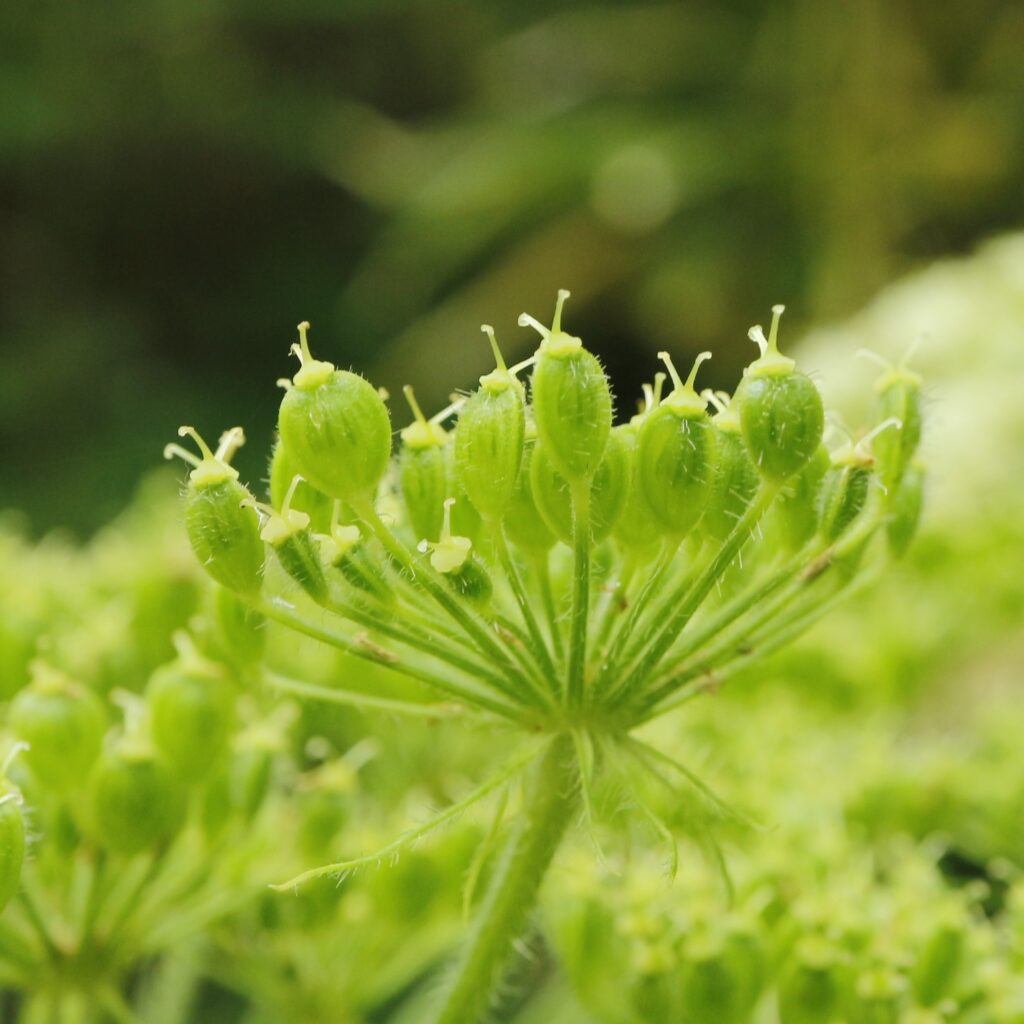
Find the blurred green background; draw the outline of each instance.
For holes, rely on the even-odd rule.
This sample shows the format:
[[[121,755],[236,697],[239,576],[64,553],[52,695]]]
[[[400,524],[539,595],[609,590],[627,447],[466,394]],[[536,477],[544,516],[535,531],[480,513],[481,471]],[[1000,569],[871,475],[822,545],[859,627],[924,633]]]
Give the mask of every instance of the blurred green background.
[[[716,351],[705,381],[730,387],[750,353],[744,330],[777,300],[788,303],[790,338],[804,326],[845,316],[896,274],[1020,224],[1024,210],[1024,6],[1007,0],[883,0],[641,4],[403,2],[102,0],[86,5],[42,0],[5,9],[0,67],[0,507],[22,507],[38,533],[60,524],[85,533],[112,516],[182,421],[210,434],[242,422],[254,442],[240,460],[244,477],[259,479],[296,321],[311,319],[317,354],[361,369],[393,392],[411,380],[429,406],[485,369],[489,356],[476,325],[493,321],[509,357],[525,352],[535,339],[514,324],[522,308],[547,318],[557,286],[574,289],[568,324],[607,360],[624,409],[663,346],[683,360],[704,346]]]

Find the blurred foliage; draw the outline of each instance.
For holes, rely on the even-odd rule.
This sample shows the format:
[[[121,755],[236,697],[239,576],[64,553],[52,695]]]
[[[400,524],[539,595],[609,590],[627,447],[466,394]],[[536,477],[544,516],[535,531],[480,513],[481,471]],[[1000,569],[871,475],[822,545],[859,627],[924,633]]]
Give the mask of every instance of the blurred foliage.
[[[1024,169],[1024,11],[1010,0],[864,2],[836,7],[806,0],[771,3],[441,3],[236,0],[230,4],[104,1],[87,7],[43,0],[6,11],[0,66],[0,505],[27,508],[38,531],[60,523],[85,531],[110,518],[182,416],[213,434],[227,421],[270,422],[275,396],[262,382],[284,372],[294,322],[312,319],[326,356],[364,368],[391,389],[415,379],[428,405],[443,399],[434,366],[469,383],[488,360],[475,328],[486,310],[513,356],[527,335],[511,330],[519,303],[542,309],[557,285],[575,289],[582,334],[605,359],[622,396],[636,393],[638,353],[712,347],[712,384],[731,385],[746,355],[745,326],[781,298],[801,323],[850,312],[902,266],[955,250],[1019,219]]]

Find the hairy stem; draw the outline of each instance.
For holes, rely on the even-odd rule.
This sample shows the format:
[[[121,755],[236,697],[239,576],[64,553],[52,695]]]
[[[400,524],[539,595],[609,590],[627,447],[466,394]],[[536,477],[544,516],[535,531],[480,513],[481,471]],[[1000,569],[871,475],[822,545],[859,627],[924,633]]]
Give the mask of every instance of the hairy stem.
[[[573,600],[566,699],[569,707],[578,707],[582,701],[583,691],[590,590],[590,480],[573,483],[571,495],[573,516],[574,572]]]
[[[566,734],[556,737],[536,768],[532,783],[526,790],[524,812],[501,857],[474,921],[465,948],[430,1024],[477,1024],[487,1011],[516,942],[526,928],[544,877],[579,801],[579,789],[574,766],[572,741]]]

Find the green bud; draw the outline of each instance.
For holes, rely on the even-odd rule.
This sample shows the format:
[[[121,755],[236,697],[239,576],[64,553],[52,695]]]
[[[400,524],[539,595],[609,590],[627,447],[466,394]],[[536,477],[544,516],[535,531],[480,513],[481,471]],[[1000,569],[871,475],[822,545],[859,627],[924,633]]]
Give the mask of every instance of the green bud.
[[[322,533],[328,532],[335,500],[317,490],[304,480],[283,445],[278,441],[274,448],[270,468],[270,504],[276,509],[281,510],[287,496],[291,509],[304,513],[309,516],[310,526],[314,531]],[[300,482],[294,486],[295,477],[300,477]]]
[[[524,449],[523,461],[511,502],[505,516],[504,527],[509,540],[522,550],[541,553],[548,551],[556,543],[556,537],[548,527],[537,506],[532,487],[532,462],[537,442],[535,427],[530,421],[527,425],[527,438]]]
[[[413,536],[418,540],[436,541],[439,537],[443,518],[443,502],[449,492],[448,451],[449,435],[436,420],[427,420],[417,402],[412,387],[406,386],[403,390],[415,417],[414,422],[401,431],[402,444],[398,461],[399,487]]]
[[[455,464],[458,481],[466,495],[486,522],[500,523],[512,499],[521,465],[524,445],[525,419],[522,387],[505,365],[491,327],[484,325],[483,330],[490,338],[497,365],[496,370],[480,378],[480,387],[460,408],[455,434]]]
[[[580,339],[564,333],[561,328],[562,307],[570,292],[560,290],[550,331],[525,313],[518,319],[521,326],[533,326],[543,338],[537,353],[531,387],[533,411],[539,437],[559,473],[571,483],[592,478],[600,464],[611,428],[613,412],[612,398],[607,378],[597,358],[582,347]]]
[[[315,488],[332,497],[344,501],[372,499],[388,466],[391,448],[391,426],[387,409],[376,389],[363,378],[351,372],[336,370],[333,364],[311,359],[307,339],[308,323],[299,324],[300,343],[292,348],[302,364],[281,404],[278,424],[281,440],[300,474]]]
[[[97,837],[105,846],[113,851],[129,856],[164,843],[174,836],[183,823],[185,806],[184,792],[170,767],[151,753],[134,744],[125,743],[104,754],[98,763],[92,777],[92,801]]]
[[[779,483],[788,480],[812,458],[822,438],[824,423],[824,411],[821,397],[811,378],[795,370],[794,361],[780,355],[777,348],[778,323],[784,307],[775,305],[770,333],[767,341],[760,326],[751,329],[750,336],[761,348],[761,356],[747,368],[733,401],[738,407],[743,435],[754,463],[767,480]]]
[[[259,537],[273,549],[285,573],[316,601],[320,602],[326,598],[328,589],[319,544],[314,540],[310,527],[310,515],[294,508],[292,503],[294,494],[301,483],[301,477],[296,476],[284,497],[280,510],[254,502],[267,515]],[[333,528],[333,519],[329,529]]]
[[[925,473],[922,463],[913,460],[906,469],[900,482],[888,500],[888,517],[886,523],[887,537],[890,549],[896,557],[900,557],[905,553],[917,531],[922,511]]]
[[[150,679],[146,692],[152,739],[162,755],[185,780],[194,781],[204,779],[226,753],[234,722],[234,689],[220,667],[203,659],[192,648],[184,647],[178,660],[156,670]]]
[[[881,363],[885,371],[876,383],[878,417],[881,422],[893,420],[897,428],[878,434],[873,446],[879,479],[885,489],[890,490],[897,486],[919,445],[922,433],[921,378],[905,367],[915,345],[898,366],[893,366],[873,352],[864,349],[859,353]]]
[[[860,514],[866,505],[871,483],[873,459],[857,446],[851,446],[833,457],[832,464],[823,481],[820,499],[820,535],[831,544],[840,537]]]
[[[213,578],[227,588],[238,593],[256,592],[261,588],[264,560],[264,548],[259,536],[259,521],[255,510],[249,506],[253,496],[237,481],[238,473],[229,463],[234,453],[244,442],[244,434],[238,426],[222,434],[217,451],[213,453],[193,427],[184,426],[179,429],[179,436],[191,436],[199,448],[201,459],[173,443],[164,448],[165,459],[177,455],[193,466],[185,494],[184,518],[190,542],[199,561]]]
[[[590,485],[590,521],[592,542],[597,545],[609,535],[624,507],[629,487],[629,463],[626,442],[618,431],[612,431],[609,435],[604,455]],[[573,544],[572,504],[569,483],[556,468],[546,444],[538,443],[534,450],[530,468],[531,487],[538,511],[549,529],[566,544]]]
[[[0,779],[0,913],[19,888],[26,844],[25,825],[20,795],[14,786],[5,779]]]
[[[619,545],[628,550],[639,552],[649,552],[658,543],[662,529],[647,499],[640,477],[639,437],[644,415],[657,406],[665,374],[659,373],[655,375],[656,386],[644,385],[645,401],[643,410],[628,423],[613,428],[613,434],[618,436],[622,442],[627,464],[628,482],[626,498],[620,515],[613,530],[613,534]]]
[[[477,604],[484,605],[489,601],[493,591],[493,585],[488,573],[472,555],[472,539],[452,533],[452,511],[457,499],[447,498],[443,504],[443,518],[441,534],[437,544],[422,540],[418,547],[421,552],[430,551],[430,564],[435,571],[441,574],[459,595]]]
[[[820,494],[824,477],[831,467],[831,457],[826,446],[821,444],[808,462],[788,480],[780,492],[771,513],[772,521],[777,528],[783,543],[789,551],[795,551],[804,546],[817,533],[820,521]]]
[[[266,646],[266,622],[264,616],[243,601],[232,591],[216,584],[212,592],[213,618],[217,630],[216,647],[220,656],[237,663],[248,665],[257,662],[262,656]]]
[[[94,693],[42,664],[35,663],[33,682],[15,697],[8,714],[8,724],[15,737],[28,745],[24,758],[34,776],[42,785],[58,791],[69,790],[80,784],[99,754],[106,723],[102,704]]]
[[[919,1004],[924,1007],[932,1007],[950,992],[954,984],[966,950],[966,933],[958,921],[945,920],[936,927],[928,937],[920,950],[911,977],[914,993]]]
[[[728,404],[728,397],[708,393],[711,401],[720,408],[712,422],[715,428],[716,444],[716,456],[711,494],[701,525],[706,534],[715,541],[721,542],[725,540],[754,498],[759,487],[760,479],[756,469],[751,461],[743,439],[738,415]]]
[[[693,385],[699,366],[712,356],[707,351],[697,356],[687,382],[680,378],[667,352],[660,352],[659,357],[666,363],[674,385],[672,393],[644,416],[639,435],[639,477],[645,496],[663,531],[677,537],[685,537],[703,516],[712,493],[716,455],[716,433],[706,413],[706,401],[694,391]]]

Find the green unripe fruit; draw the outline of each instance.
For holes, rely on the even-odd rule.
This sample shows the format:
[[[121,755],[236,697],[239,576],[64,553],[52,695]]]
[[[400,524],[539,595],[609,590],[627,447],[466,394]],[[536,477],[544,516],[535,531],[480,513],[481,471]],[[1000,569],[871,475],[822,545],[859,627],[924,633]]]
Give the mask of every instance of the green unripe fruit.
[[[927,939],[920,951],[911,978],[916,999],[921,1006],[930,1007],[939,1002],[953,987],[966,950],[967,934],[957,921],[945,921],[938,926]]]
[[[222,758],[228,747],[234,722],[235,693],[232,685],[215,664],[204,662],[194,655],[158,669],[150,679],[146,692],[152,739],[162,755],[179,774],[188,781],[197,781],[206,777]]]
[[[711,356],[702,352],[697,358],[686,383],[680,379],[667,353],[659,354],[668,367],[675,386],[672,393],[644,417],[639,436],[639,479],[647,501],[663,531],[677,537],[686,536],[703,516],[712,493],[716,452],[716,433],[706,413],[706,402],[693,390],[693,382],[700,364]]]
[[[839,966],[840,954],[820,939],[810,938],[801,941],[796,952],[797,960],[779,983],[779,1001],[780,1019],[788,1024],[818,1024],[836,1019],[839,1014],[843,988]]]
[[[558,472],[571,483],[592,478],[600,464],[611,428],[613,413],[613,404],[608,380],[597,358],[582,347],[580,339],[564,333],[561,328],[562,307],[569,293],[562,289],[558,294],[555,316],[550,331],[524,313],[519,320],[521,326],[531,325],[542,335],[531,383],[532,406],[538,434]]]
[[[917,531],[922,511],[925,473],[922,464],[915,461],[907,467],[895,492],[890,494],[888,501],[888,513],[886,524],[888,544],[894,556],[900,557],[905,553]]]
[[[478,559],[469,557],[460,568],[449,573],[445,577],[447,581],[460,597],[478,606],[486,606],[493,595],[493,583],[489,574]]]
[[[612,432],[609,437],[602,460],[590,483],[590,525],[592,542],[597,545],[609,535],[625,505],[629,483],[629,465],[625,440],[616,432]],[[554,464],[546,445],[539,442],[534,450],[530,467],[531,487],[537,509],[549,529],[566,544],[573,544],[573,515],[570,485]]]
[[[129,856],[166,842],[175,835],[183,822],[185,805],[184,792],[171,768],[148,752],[128,745],[124,745],[107,753],[98,762],[92,778],[92,804],[98,840],[111,850]]]
[[[732,409],[724,407],[713,420],[716,434],[716,457],[711,494],[702,522],[702,528],[709,537],[718,542],[725,540],[755,497],[760,483],[760,478],[750,458],[741,434],[738,416]]]
[[[547,552],[555,543],[557,539],[541,515],[534,497],[531,470],[537,440],[528,436],[524,450],[523,461],[513,496],[505,516],[504,526],[508,539],[521,550],[540,553]]]
[[[264,562],[264,549],[259,536],[259,518],[251,506],[252,496],[238,481],[238,472],[229,464],[234,452],[245,442],[244,434],[238,426],[222,434],[217,451],[213,453],[193,427],[183,426],[178,430],[179,436],[191,436],[200,449],[201,459],[173,443],[164,448],[165,459],[177,455],[193,466],[184,498],[184,520],[191,545],[201,564],[216,581],[231,590],[240,593],[256,592],[261,588]]]
[[[104,710],[98,697],[89,690],[42,666],[37,666],[35,681],[17,695],[10,708],[7,720],[12,733],[29,747],[24,756],[33,776],[45,786],[60,791],[72,789],[83,781],[99,754],[106,724]]]
[[[614,538],[624,548],[638,552],[649,551],[659,542],[662,529],[648,501],[640,480],[639,434],[642,417],[635,417],[630,423],[613,428],[613,436],[618,436],[622,444],[627,466],[628,484],[622,511],[613,529]]]
[[[748,367],[733,400],[738,407],[743,435],[752,459],[761,475],[771,482],[786,482],[812,458],[822,438],[824,423],[824,411],[820,392],[808,376],[795,370],[795,362],[780,355],[777,349],[778,322],[784,307],[776,305],[769,337],[766,341],[760,327],[752,328],[750,335],[762,348],[762,356]]]
[[[316,532],[325,533],[329,532],[335,500],[313,487],[303,479],[293,488],[295,478],[301,475],[279,440],[274,448],[270,468],[270,504],[279,511],[290,494],[290,508],[308,515],[311,528]]]
[[[922,430],[920,377],[904,369],[894,369],[884,375],[877,383],[879,416],[880,421],[894,420],[897,428],[882,431],[874,438],[873,447],[880,481],[887,490],[897,487],[920,443]]]
[[[443,518],[443,503],[450,491],[448,464],[449,458],[447,433],[438,423],[427,420],[416,401],[412,388],[406,385],[404,392],[415,416],[414,422],[401,431],[402,444],[398,461],[399,487],[413,536],[418,540],[436,541],[439,537]]]
[[[790,551],[796,551],[813,538],[818,530],[820,519],[820,494],[824,477],[831,467],[831,457],[825,445],[821,443],[807,464],[790,478],[780,492],[772,511],[773,522],[778,528],[781,540]]]
[[[260,660],[266,647],[266,621],[263,615],[248,605],[229,589],[215,584],[212,595],[213,607],[213,619],[216,625],[218,637],[216,645],[221,655],[235,663],[248,665]]]
[[[261,540],[270,545],[287,575],[312,597],[314,601],[321,602],[326,599],[328,588],[319,545],[312,536],[309,515],[293,507],[293,498],[302,482],[301,477],[295,476],[278,509],[268,506],[259,506],[268,515],[260,534]],[[334,515],[328,529],[333,530],[335,521]],[[340,503],[335,501],[336,510]]]
[[[25,826],[20,797],[10,784],[5,781],[0,781],[0,913],[19,888],[25,851]]]
[[[391,425],[387,409],[376,389],[363,378],[351,372],[336,370],[332,364],[313,360],[309,352],[307,339],[308,323],[299,325],[301,342],[292,348],[302,364],[281,404],[278,423],[281,440],[299,472],[312,486],[331,497],[346,501],[372,500],[388,466],[391,449]]]
[[[822,486],[820,501],[820,535],[831,544],[844,533],[864,509],[869,495],[872,473],[872,458],[853,448],[833,459],[833,465],[826,474]]]
[[[525,432],[525,412],[521,386],[504,364],[491,328],[485,325],[483,329],[489,335],[498,365],[496,370],[480,378],[480,387],[461,407],[455,432],[454,450],[457,479],[465,494],[487,523],[500,523],[513,497],[522,461]]]

